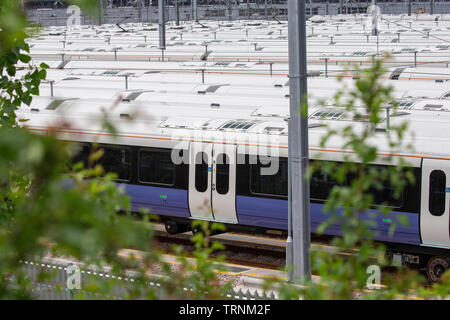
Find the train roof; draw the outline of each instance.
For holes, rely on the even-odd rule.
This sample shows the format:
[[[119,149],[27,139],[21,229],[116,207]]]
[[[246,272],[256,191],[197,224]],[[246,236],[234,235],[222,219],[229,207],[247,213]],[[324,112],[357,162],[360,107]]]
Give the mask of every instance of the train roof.
[[[30,129],[40,132],[52,127],[60,127],[60,137],[71,140],[113,143],[118,139],[122,144],[172,147],[177,143],[193,141],[210,141],[239,144],[239,149],[263,145],[279,150],[280,155],[287,156],[287,120],[289,116],[289,101],[287,24],[273,21],[240,21],[229,22],[204,21],[200,23],[184,22],[179,26],[167,22],[167,44],[165,50],[159,50],[157,25],[135,23],[116,25],[61,27],[44,28],[43,32],[28,40],[34,65],[44,61],[49,65],[48,80],[41,87],[41,96],[33,100],[31,107],[20,107],[19,116]],[[450,119],[449,55],[450,16],[438,15],[427,18],[416,16],[381,16],[378,37],[372,36],[367,14],[333,17],[314,17],[307,22],[309,116],[310,151],[313,157],[324,151],[326,159],[342,160],[348,150],[342,150],[342,138],[334,137],[324,149],[319,143],[329,126],[337,128],[350,124],[356,129],[362,129],[367,123],[355,120],[351,113],[333,105],[333,95],[353,83],[354,64],[362,68],[369,66],[378,55],[391,54],[384,63],[388,71],[384,82],[393,86],[393,93],[399,104],[399,109],[388,116],[391,127],[407,120],[409,128],[405,138],[415,149],[400,148],[394,152],[414,165],[419,165],[421,156],[450,159],[450,152],[441,146],[448,143],[448,127]],[[372,137],[372,142],[378,145],[382,153],[389,153],[387,118]],[[117,128],[118,135],[114,138],[101,125],[106,116]]]
[[[137,104],[121,104],[109,106],[90,105],[82,101],[73,100],[39,108],[20,108],[19,117],[24,125],[33,130],[42,131],[58,128],[61,137],[69,140],[140,145],[157,145],[161,147],[173,147],[181,142],[198,141],[236,144],[245,149],[255,143],[259,145],[263,144],[271,149],[277,149],[280,156],[287,156],[288,117],[283,118],[278,109],[271,112],[278,112],[277,116],[262,113],[260,109],[244,108],[239,110],[215,108],[208,109],[191,107],[187,108],[175,106],[155,106],[150,108]],[[429,108],[403,108],[389,115],[390,127],[406,122],[410,125],[405,138],[406,145],[412,143],[413,149],[404,149],[394,150],[398,157],[404,157],[411,165],[419,165],[421,157],[428,157],[450,159],[450,151],[442,146],[449,143],[450,103],[439,109],[434,105]],[[313,156],[327,159],[342,160],[346,153],[341,138],[335,137],[324,147],[319,143],[329,127],[334,129],[341,128],[350,124],[357,130],[361,130],[367,123],[355,119],[351,113],[342,108],[329,106],[309,110],[309,121],[310,149]],[[380,147],[381,154],[390,152],[388,145],[389,129],[385,118],[370,141]],[[117,135],[110,134],[103,126],[106,118],[117,128]]]

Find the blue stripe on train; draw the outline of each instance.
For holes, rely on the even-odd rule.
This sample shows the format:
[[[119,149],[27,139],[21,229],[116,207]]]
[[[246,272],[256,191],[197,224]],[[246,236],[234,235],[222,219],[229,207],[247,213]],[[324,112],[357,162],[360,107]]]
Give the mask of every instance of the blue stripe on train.
[[[259,198],[244,196],[237,196],[236,205],[240,224],[279,229],[287,229],[288,219],[288,204],[287,200],[283,200]],[[394,211],[386,215],[379,213],[375,210],[372,210],[368,213],[361,215],[361,219],[376,222],[376,227],[373,228],[376,240],[390,242],[414,244],[420,244],[419,225],[419,215],[415,213],[396,212]],[[311,219],[311,227],[314,233],[320,224],[329,219],[329,216],[323,212],[323,204],[311,203],[310,209]],[[325,234],[330,235],[340,235],[340,226],[336,224],[326,228]],[[409,222],[408,226],[401,225],[398,220],[399,215],[405,216]],[[394,222],[396,226],[393,235],[389,234],[390,227]]]
[[[190,217],[188,206],[188,197],[187,190],[183,190],[171,188],[156,187],[150,186],[137,185],[123,184],[126,192],[131,198],[132,211],[137,211],[142,208],[147,208],[152,214],[163,215],[186,218]]]

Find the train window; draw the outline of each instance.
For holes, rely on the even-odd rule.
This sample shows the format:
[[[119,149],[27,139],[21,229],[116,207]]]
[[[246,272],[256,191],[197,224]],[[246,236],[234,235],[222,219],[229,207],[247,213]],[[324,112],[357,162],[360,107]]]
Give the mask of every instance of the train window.
[[[217,159],[216,168],[216,189],[219,194],[227,194],[229,189],[229,172],[230,168],[229,161],[229,157],[225,154],[222,153],[217,156],[216,161]]]
[[[75,153],[71,160],[72,164],[76,164],[80,162],[82,162],[84,166],[84,169],[88,167],[90,152],[90,148],[88,144],[76,144],[74,145]]]
[[[175,165],[171,158],[171,150],[153,149],[151,150],[140,150],[139,155],[139,163],[138,167],[139,177],[139,181],[145,183],[151,183],[167,185],[174,185],[175,181]]]
[[[446,176],[444,172],[440,170],[433,170],[430,175],[429,180],[429,210],[432,215],[436,216],[440,216],[444,213],[445,209],[445,202],[446,180]]]
[[[195,187],[198,192],[204,192],[207,190],[208,186],[208,156],[207,154],[203,152],[199,152],[196,156],[195,163]]]
[[[373,204],[376,206],[380,206],[380,205],[388,207],[396,208],[400,208],[403,204],[403,191],[398,198],[394,197],[395,192],[395,188],[388,182],[390,181],[385,181],[382,188],[380,190],[373,188],[369,189],[369,191],[373,197]]]
[[[128,148],[114,147],[109,147],[103,146],[101,147],[104,151],[103,156],[98,160],[98,164],[102,165],[105,172],[111,172],[117,174],[117,180],[127,181],[130,180],[131,174],[131,152]]]
[[[326,200],[330,194],[331,190],[335,185],[339,185],[339,183],[328,174],[320,167],[314,169],[310,179],[310,198],[314,200]],[[311,162],[311,165],[315,164],[316,165],[322,162],[320,161]]]
[[[256,164],[251,164],[251,172],[250,170],[251,178],[250,176],[251,182],[250,189],[252,193],[256,194],[260,194],[280,196],[288,196],[288,163],[286,158],[278,158],[278,170],[276,170],[275,174],[267,174],[261,169],[271,167],[272,162],[267,164],[265,160],[263,165],[259,156]]]
[[[325,201],[329,196],[332,189],[335,185],[345,186],[349,186],[352,181],[357,177],[352,174],[347,174],[344,181],[341,183],[332,177],[322,168],[327,163],[324,161],[310,161],[311,165],[315,168],[311,176],[310,183],[310,195],[311,199],[316,200]],[[379,189],[374,187],[367,190],[367,193],[372,195],[373,199],[373,206],[383,206],[395,208],[400,208],[403,204],[403,192],[400,193],[399,197],[395,197],[395,187],[388,181],[383,181],[383,186]],[[372,165],[365,170],[382,170],[383,167],[378,165]],[[333,172],[339,169],[333,167]],[[336,163],[337,167],[342,164]]]

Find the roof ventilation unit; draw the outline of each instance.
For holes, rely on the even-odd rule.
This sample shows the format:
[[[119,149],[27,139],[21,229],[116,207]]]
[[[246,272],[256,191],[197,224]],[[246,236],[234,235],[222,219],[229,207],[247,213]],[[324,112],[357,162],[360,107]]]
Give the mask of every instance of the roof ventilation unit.
[[[400,75],[406,68],[396,68],[391,74],[389,78],[389,79],[394,80],[398,80]]]
[[[256,124],[257,123],[253,121],[239,120],[232,120],[219,127],[219,130],[227,130],[246,131]]]
[[[342,119],[345,113],[345,110],[338,108],[323,108],[318,110],[309,116],[310,119],[327,120],[338,120]]]
[[[424,106],[424,110],[443,110],[443,105],[432,104],[428,104]]]

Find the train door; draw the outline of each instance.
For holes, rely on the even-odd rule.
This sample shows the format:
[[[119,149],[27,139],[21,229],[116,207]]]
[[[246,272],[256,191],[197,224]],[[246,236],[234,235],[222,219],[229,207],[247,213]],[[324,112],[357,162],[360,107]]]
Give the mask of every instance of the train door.
[[[189,180],[189,205],[191,217],[195,219],[205,220],[229,223],[237,223],[236,207],[235,203],[236,199],[236,146],[232,145],[228,145],[207,143],[197,143],[195,142],[190,144]]]
[[[423,159],[422,166],[421,208],[420,217],[420,229],[423,244],[429,246],[450,248],[450,215],[449,211],[450,203],[450,161],[445,160]]]

